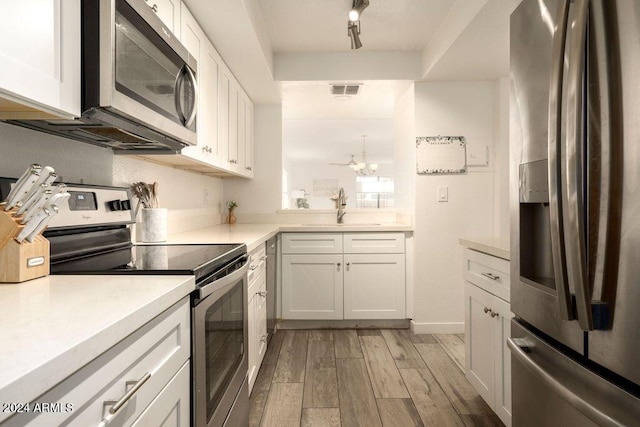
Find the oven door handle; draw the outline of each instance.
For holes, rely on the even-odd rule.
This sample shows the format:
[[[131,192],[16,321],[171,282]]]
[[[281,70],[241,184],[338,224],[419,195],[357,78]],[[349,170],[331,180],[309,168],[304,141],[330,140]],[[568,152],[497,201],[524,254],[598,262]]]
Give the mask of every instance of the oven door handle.
[[[246,276],[249,265],[249,263],[247,262],[248,258],[245,254],[245,264],[240,268],[234,271],[230,274],[212,282],[205,285],[199,288],[199,299],[201,300],[210,295],[215,291],[223,289],[228,286],[235,284],[237,280],[245,276]]]

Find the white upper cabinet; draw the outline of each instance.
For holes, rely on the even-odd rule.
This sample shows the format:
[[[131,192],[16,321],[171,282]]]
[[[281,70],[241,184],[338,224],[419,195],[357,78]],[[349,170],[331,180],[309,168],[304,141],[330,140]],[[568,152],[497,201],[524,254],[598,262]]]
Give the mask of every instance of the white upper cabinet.
[[[218,125],[218,85],[220,65],[222,61],[193,16],[184,5],[181,14],[181,41],[190,53],[196,58],[198,65],[196,72],[199,91],[197,121],[197,146],[186,147],[181,151],[185,155],[216,166],[219,162]]]
[[[225,64],[223,60],[194,17],[183,3],[180,11],[171,15],[168,11],[175,10],[176,0],[159,1],[147,0],[149,7],[157,6],[158,14],[165,24],[178,17],[178,24],[174,24],[174,28],[178,28],[181,42],[198,63],[196,74],[198,85],[198,109],[196,121],[197,131],[197,145],[183,148],[180,155],[148,155],[140,156],[160,163],[169,164],[179,168],[203,173],[212,176],[238,176],[249,178],[253,177],[253,104]]]
[[[181,9],[185,9],[180,0],[145,0],[147,4],[156,14],[174,35],[180,37],[181,31]]]
[[[81,56],[81,14],[80,0],[22,0],[0,2],[0,95],[0,118],[26,119],[31,118],[63,117],[70,118],[80,116],[81,76],[80,66]]]

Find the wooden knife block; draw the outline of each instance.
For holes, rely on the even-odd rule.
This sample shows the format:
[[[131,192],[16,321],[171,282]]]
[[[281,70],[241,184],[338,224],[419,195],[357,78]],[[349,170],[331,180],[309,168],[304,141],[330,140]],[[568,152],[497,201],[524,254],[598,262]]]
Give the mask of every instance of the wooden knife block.
[[[0,283],[17,283],[48,275],[50,271],[49,261],[50,257],[50,245],[48,240],[41,235],[37,236],[32,243],[25,241],[18,243],[15,239],[18,235],[24,226],[17,223],[17,221],[11,216],[12,212],[0,211]]]

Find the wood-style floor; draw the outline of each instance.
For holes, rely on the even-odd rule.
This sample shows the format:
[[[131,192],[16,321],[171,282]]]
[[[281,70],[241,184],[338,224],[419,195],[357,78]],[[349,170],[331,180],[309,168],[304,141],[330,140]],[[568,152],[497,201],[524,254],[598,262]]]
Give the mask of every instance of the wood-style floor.
[[[251,395],[250,426],[280,427],[291,426],[399,426],[502,426],[501,422],[464,377],[464,335],[414,335],[406,330],[279,330],[270,343]]]

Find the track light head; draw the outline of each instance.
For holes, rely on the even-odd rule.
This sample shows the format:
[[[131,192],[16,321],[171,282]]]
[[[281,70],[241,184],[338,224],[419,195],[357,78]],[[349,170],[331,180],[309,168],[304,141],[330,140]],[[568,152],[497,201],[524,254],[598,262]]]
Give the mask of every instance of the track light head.
[[[360,16],[362,12],[365,8],[369,6],[369,0],[353,0],[352,7],[352,8],[349,12],[348,16],[350,21],[356,21],[360,19]]]
[[[351,49],[358,49],[362,47],[362,44],[359,38],[360,29],[359,26],[359,22],[349,22],[348,25],[348,34],[351,39]]]

